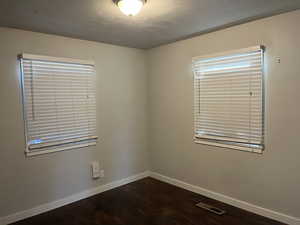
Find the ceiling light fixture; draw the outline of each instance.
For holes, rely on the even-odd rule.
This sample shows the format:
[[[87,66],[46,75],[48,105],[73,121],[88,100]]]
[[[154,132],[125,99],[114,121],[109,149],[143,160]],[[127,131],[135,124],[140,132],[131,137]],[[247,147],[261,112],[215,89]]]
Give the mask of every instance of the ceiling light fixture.
[[[146,2],[148,0],[113,0],[115,3],[124,14],[128,16],[133,16],[139,13],[143,6]]]

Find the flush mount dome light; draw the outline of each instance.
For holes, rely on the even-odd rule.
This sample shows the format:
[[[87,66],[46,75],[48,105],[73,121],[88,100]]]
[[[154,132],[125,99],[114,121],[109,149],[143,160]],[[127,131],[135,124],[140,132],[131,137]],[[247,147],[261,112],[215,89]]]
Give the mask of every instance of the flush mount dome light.
[[[133,16],[139,13],[141,9],[146,2],[148,0],[113,0],[115,3],[124,14],[128,16]]]

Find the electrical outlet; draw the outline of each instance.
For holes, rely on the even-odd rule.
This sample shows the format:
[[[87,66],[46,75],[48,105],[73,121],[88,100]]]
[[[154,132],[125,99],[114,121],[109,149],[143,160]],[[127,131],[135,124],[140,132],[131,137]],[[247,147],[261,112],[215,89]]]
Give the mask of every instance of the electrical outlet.
[[[95,161],[91,163],[91,172],[92,178],[96,179],[101,177],[101,173],[100,169],[99,162]]]
[[[280,64],[281,62],[281,58],[279,57],[278,56],[276,60],[277,62],[278,63]]]

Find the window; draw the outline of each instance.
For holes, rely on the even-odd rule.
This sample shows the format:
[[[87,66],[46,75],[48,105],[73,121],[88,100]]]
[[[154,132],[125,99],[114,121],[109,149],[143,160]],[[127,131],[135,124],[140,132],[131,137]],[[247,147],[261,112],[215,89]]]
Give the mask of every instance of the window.
[[[82,147],[96,144],[97,137],[96,134],[96,110],[95,87],[95,74],[93,62],[81,60],[58,58],[34,55],[24,54],[20,58],[21,63],[23,96],[23,101],[26,141],[26,155],[33,155]]]
[[[263,76],[263,48],[259,46],[216,55],[197,58],[193,59],[194,83],[194,128],[195,142],[198,143],[222,147],[226,147],[239,150],[261,153],[264,147],[264,124],[263,119],[264,106],[263,89],[264,85]]]

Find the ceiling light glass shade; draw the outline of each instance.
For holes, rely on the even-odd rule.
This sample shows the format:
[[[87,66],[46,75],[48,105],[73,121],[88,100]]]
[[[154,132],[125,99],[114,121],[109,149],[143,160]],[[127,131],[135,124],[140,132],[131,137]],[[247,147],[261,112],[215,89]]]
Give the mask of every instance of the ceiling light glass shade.
[[[118,6],[123,13],[128,16],[133,16],[139,13],[142,7],[143,7],[144,1],[142,0],[119,0],[117,3]]]

